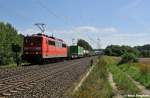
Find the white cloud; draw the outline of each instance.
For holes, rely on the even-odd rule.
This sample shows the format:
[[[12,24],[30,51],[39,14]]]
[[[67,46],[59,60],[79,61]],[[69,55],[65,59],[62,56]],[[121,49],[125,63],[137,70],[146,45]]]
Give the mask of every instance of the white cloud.
[[[35,34],[41,32],[36,28],[29,28],[29,29],[17,31],[20,33],[26,36],[26,35],[30,35]]]
[[[118,30],[116,28],[112,27],[108,28],[103,28],[102,31],[105,32],[117,32]]]
[[[80,26],[82,27],[77,27],[73,29],[74,32],[85,33],[90,33],[88,32],[92,33],[91,32],[95,33],[93,32],[98,32],[98,28],[91,26]]]
[[[45,32],[62,33],[64,34],[65,33],[114,33],[118,31],[116,28],[112,27],[107,27],[103,28],[101,27],[87,26],[78,26],[80,27],[75,27],[71,29],[65,30],[58,30],[60,29],[54,30],[46,30]],[[30,28],[30,29],[19,31],[20,32],[25,35],[26,35],[29,34],[27,35],[35,34],[37,32],[41,32],[36,28]]]
[[[106,28],[90,26],[81,26],[79,27],[75,27],[71,29],[61,30],[58,29],[54,30],[47,30],[45,33],[45,34],[50,35],[54,34],[54,36],[62,39],[69,45],[73,44],[72,43],[72,39],[74,38],[77,42],[77,39],[81,38],[86,40],[87,41],[95,48],[97,48],[97,38],[99,38],[101,40],[102,48],[104,48],[108,45],[115,44],[124,45],[122,44],[134,46],[135,45],[141,45],[147,42],[150,42],[149,35],[147,32],[143,33],[144,32],[124,32],[117,29],[113,27],[106,27]],[[35,28],[36,29],[30,28],[32,29],[24,30],[23,30],[22,34],[27,35],[35,34],[40,31],[39,30]]]
[[[113,27],[101,28],[103,27],[99,28],[101,27],[87,26],[80,26],[82,27],[77,27],[73,29],[74,32],[85,33],[90,33],[88,32],[93,33],[103,33],[108,32],[112,33],[113,32],[117,32],[117,29]]]

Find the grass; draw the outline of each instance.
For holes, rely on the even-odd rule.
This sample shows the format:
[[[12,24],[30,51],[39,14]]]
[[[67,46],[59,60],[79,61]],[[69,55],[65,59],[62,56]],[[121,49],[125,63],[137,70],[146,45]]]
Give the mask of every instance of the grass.
[[[130,63],[128,64],[123,64],[119,66],[120,68],[121,69],[128,74],[137,81],[138,81],[147,88],[150,89],[150,65],[143,64],[137,63]]]
[[[83,83],[79,89],[73,94],[72,93],[71,98],[111,98],[113,96],[112,89],[107,79],[107,75],[108,75],[107,69],[106,67],[107,63],[103,57],[101,57],[96,65],[92,65],[95,67],[93,69],[87,78]]]
[[[138,94],[139,92],[139,90],[136,86],[128,77],[122,70],[121,71],[117,65],[117,62],[116,62],[112,60],[111,59],[110,57],[106,57],[106,59],[113,62],[112,64],[108,64],[108,68],[113,75],[113,79],[116,84],[118,89],[121,90],[123,95],[128,94]]]
[[[12,69],[17,67],[17,65],[15,64],[8,64],[10,65],[0,66],[0,68],[5,68]]]
[[[13,69],[17,67],[18,67],[16,63],[11,63],[13,64],[4,65],[0,65],[0,68],[4,69],[3,68],[9,69]],[[21,62],[19,66],[28,65],[31,63],[24,62],[22,64]]]

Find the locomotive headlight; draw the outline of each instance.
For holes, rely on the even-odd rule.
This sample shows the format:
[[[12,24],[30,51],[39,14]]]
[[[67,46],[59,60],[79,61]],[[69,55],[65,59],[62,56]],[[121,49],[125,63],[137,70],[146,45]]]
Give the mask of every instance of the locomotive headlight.
[[[39,54],[37,51],[35,54]]]

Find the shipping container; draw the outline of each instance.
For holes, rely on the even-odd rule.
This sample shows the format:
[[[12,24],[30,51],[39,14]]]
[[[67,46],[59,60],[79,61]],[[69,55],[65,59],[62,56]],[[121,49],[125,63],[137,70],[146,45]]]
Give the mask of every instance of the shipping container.
[[[83,57],[84,53],[84,51],[83,47],[81,47],[77,45],[76,45],[69,46],[69,50],[68,48],[69,52],[68,50],[69,54],[68,52],[69,57],[74,58]]]

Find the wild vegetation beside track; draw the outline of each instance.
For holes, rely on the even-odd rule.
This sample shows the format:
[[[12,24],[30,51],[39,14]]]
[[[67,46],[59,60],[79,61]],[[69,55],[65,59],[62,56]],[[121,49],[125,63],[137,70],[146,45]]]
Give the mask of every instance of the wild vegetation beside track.
[[[123,64],[118,67],[129,75],[135,80],[139,82],[147,88],[150,89],[150,66],[145,64],[135,63],[131,63],[127,64]]]
[[[117,86],[118,90],[120,90],[122,95],[133,94],[138,94],[139,92],[139,90],[136,86],[129,78],[126,73],[125,73],[117,67],[117,62],[113,61],[111,58],[107,57],[105,58],[110,59],[108,60],[113,62],[113,63],[108,65],[108,68],[113,75],[113,79]]]
[[[129,94],[135,95],[136,94],[141,94],[141,92],[139,88],[137,86],[130,78],[126,72],[123,71],[128,69],[123,69],[120,67],[125,65],[123,64],[120,66],[118,66],[118,64],[119,60],[114,60],[112,57],[104,56],[100,58],[99,58],[97,63],[94,65],[93,65],[94,67],[90,74],[79,88],[76,92],[72,94],[72,98],[111,98],[115,95],[116,95],[113,90],[112,92],[112,87],[111,87],[107,77],[108,77],[108,72],[111,72],[113,77],[113,81],[114,81],[120,94],[123,96],[127,96]],[[130,72],[132,73],[131,70]],[[127,67],[126,65],[125,67]],[[133,72],[134,74],[134,71]],[[132,78],[132,75],[131,76]]]
[[[128,54],[122,56],[122,58],[117,65],[119,69],[120,69],[130,76],[135,80],[139,82],[147,88],[149,88],[150,90],[150,66],[147,61],[148,61],[148,58],[143,59],[145,58],[140,59],[136,58],[137,57],[133,55],[128,53]],[[146,62],[145,64],[144,62],[145,60]],[[141,62],[142,60],[143,62]]]
[[[133,82],[133,84],[137,86],[136,89],[138,86],[138,90],[139,92],[137,93],[146,94],[147,96],[147,93],[149,97],[150,95],[150,90],[147,89],[150,89],[150,68],[149,63],[145,63],[141,62],[141,61],[140,57],[138,61],[140,62],[135,62],[132,60],[129,61],[131,62],[127,62],[121,63],[123,64],[117,63],[118,62],[119,62],[124,58],[120,59],[118,59],[114,58],[116,59],[112,58],[115,60],[117,64],[113,64],[117,66],[113,66],[117,69],[118,69],[117,73],[114,71],[114,75],[115,73],[117,74],[118,72],[119,76],[118,74],[118,78],[120,76],[121,78],[125,78],[120,74],[119,73],[120,70],[121,72],[121,73],[125,74],[129,79],[129,80]],[[145,60],[147,61],[148,58],[142,58],[142,61],[146,61]],[[115,68],[112,68],[113,71],[114,69],[115,71]],[[127,83],[127,81],[125,85],[129,84]],[[146,98],[150,98],[148,97],[143,97]],[[119,79],[122,80],[124,79]],[[112,65],[110,66],[112,67]],[[115,78],[114,79],[115,81]],[[129,88],[128,89],[129,91]]]
[[[5,69],[3,68],[8,69],[12,69],[17,67],[17,65],[12,63],[13,64],[9,64],[6,66],[0,66],[1,69]]]
[[[112,91],[112,89],[107,79],[108,75],[107,68],[106,68],[107,63],[102,56],[94,66],[93,64],[93,69],[89,75],[83,83],[76,92],[71,95],[72,98],[110,98],[114,95]]]

